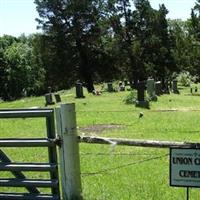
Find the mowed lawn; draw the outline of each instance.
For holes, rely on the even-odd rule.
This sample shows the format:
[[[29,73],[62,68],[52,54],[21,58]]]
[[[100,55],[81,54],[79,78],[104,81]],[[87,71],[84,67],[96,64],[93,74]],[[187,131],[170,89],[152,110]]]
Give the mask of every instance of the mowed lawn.
[[[158,102],[150,102],[150,110],[137,108],[133,105],[127,105],[122,101],[129,93],[129,91],[123,92],[109,93],[105,92],[99,96],[95,96],[84,91],[85,99],[75,99],[75,89],[59,92],[63,103],[75,102],[76,106],[78,134],[83,135],[92,135],[104,137],[112,137],[136,139],[141,139],[162,140],[199,142],[200,134],[200,96],[196,95],[190,95],[190,88],[179,87],[181,95],[170,94],[158,97]],[[186,199],[186,188],[177,188],[169,186],[169,149],[161,149],[134,147],[119,146],[115,145],[97,145],[80,143],[81,173],[84,200],[158,200],[163,199],[170,200],[179,200]],[[11,119],[0,119],[0,138],[11,137],[44,137],[46,134],[45,121],[41,119],[19,119],[15,120]],[[8,148],[4,150],[14,162],[45,162],[47,159],[47,150],[40,148],[28,148],[16,149]],[[0,109],[13,108],[25,108],[44,107],[44,97],[31,97],[12,102],[0,102]],[[200,191],[197,189],[190,189],[190,200],[200,199]],[[44,173],[25,173],[30,178],[48,178],[48,174]],[[22,191],[23,189],[0,188],[3,192]],[[1,177],[13,177],[8,173],[1,173]],[[143,113],[143,117],[139,118],[140,111]],[[41,191],[47,192],[46,189]]]

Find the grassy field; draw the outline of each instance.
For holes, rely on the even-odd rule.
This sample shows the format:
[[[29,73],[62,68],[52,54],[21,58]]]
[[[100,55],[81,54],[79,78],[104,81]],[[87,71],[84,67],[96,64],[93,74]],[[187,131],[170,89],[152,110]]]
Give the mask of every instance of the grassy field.
[[[190,96],[190,88],[180,88],[180,89],[181,95],[170,94],[158,97],[158,102],[152,102],[149,110],[137,108],[133,105],[128,105],[124,104],[123,100],[129,93],[128,91],[124,92],[110,93],[105,92],[100,96],[94,96],[84,91],[85,99],[76,99],[74,89],[67,91],[59,91],[63,103],[75,102],[76,106],[78,130],[78,134],[93,135],[104,137],[115,137],[137,139],[145,139],[199,142],[200,126],[200,96]],[[85,200],[158,200],[162,199],[171,200],[178,200],[186,199],[186,189],[182,188],[169,187],[169,149],[160,149],[103,145],[86,144],[80,143],[80,149],[83,195]],[[0,137],[36,137],[45,136],[45,122],[40,119],[22,119],[10,120],[0,120]],[[19,161],[29,162],[37,160],[41,162],[47,160],[47,152],[39,148],[34,150],[29,148],[25,149],[16,149],[8,148],[3,150],[16,162]],[[26,98],[12,102],[0,102],[0,109],[11,108],[23,108],[44,107],[44,97],[34,97],[32,98]],[[197,189],[190,189],[190,199],[195,200],[200,199],[200,191]],[[39,175],[35,173],[26,173],[28,177],[48,177],[48,174],[43,173]],[[1,177],[11,176],[7,173],[2,173]],[[8,191],[8,188],[0,188],[1,191]],[[143,112],[143,117],[139,118],[139,112]],[[116,124],[117,129],[113,129]]]

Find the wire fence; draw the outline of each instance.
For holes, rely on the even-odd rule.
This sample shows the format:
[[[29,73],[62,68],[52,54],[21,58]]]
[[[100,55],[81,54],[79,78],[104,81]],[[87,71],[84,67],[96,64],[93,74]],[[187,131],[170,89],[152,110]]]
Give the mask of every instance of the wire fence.
[[[139,110],[80,110],[76,112],[79,113],[84,113],[88,112],[86,113],[90,112],[99,113],[99,112],[106,113],[135,113],[137,112],[138,114]],[[148,110],[148,112],[200,112],[200,109],[158,109],[156,110]]]
[[[80,174],[83,176],[93,176],[105,174],[109,175],[110,173],[111,172],[117,170],[119,170],[123,168],[129,167],[135,165],[141,164],[155,160],[158,160],[163,158],[169,156],[169,154],[163,154],[165,155],[157,156],[145,159],[135,162],[133,162],[121,165],[116,167],[110,168],[105,169],[94,172],[84,172]]]

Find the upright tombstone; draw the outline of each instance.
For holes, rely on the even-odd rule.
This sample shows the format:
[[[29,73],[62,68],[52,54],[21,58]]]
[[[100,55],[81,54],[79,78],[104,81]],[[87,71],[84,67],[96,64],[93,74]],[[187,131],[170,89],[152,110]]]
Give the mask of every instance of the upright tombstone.
[[[48,93],[46,94],[45,95],[45,106],[52,105],[56,103],[53,101],[52,89],[49,85],[48,89]]]
[[[177,80],[173,80],[172,85],[172,89],[173,93],[178,94],[179,94],[179,92],[177,84],[178,81]]]
[[[83,94],[83,87],[81,82],[77,81],[76,84],[76,98],[85,98],[85,96]]]
[[[137,94],[136,107],[150,108],[149,107],[149,101],[145,99],[145,98],[146,82],[144,81],[140,81],[139,83],[138,81],[137,88]]]
[[[129,86],[131,84],[126,80],[124,80],[124,86]]]
[[[154,79],[148,79],[147,82],[147,93],[151,101],[157,101],[157,97],[155,93],[155,83]]]
[[[164,82],[164,88],[162,92],[165,94],[170,94],[170,90],[169,87],[170,83],[169,85],[169,80],[167,78]]]
[[[46,94],[45,95],[45,106],[52,105],[56,103],[54,102],[53,99],[52,93],[48,93]]]
[[[125,85],[121,82],[119,82],[119,91],[125,91]]]
[[[108,92],[113,92],[114,91],[113,87],[112,82],[108,82],[107,84],[107,88]]]
[[[156,83],[155,81],[155,93],[158,97],[159,96],[162,94],[162,85],[161,81],[157,81]]]
[[[57,94],[54,94],[56,102],[56,103],[60,103],[61,102],[61,98],[59,94],[55,93]]]

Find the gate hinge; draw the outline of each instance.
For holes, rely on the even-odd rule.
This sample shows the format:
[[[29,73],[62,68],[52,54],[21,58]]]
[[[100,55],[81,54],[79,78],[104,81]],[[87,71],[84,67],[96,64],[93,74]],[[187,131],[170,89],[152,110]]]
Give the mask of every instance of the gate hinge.
[[[60,136],[58,136],[54,139],[54,143],[58,146],[61,147],[62,143],[62,140]]]

